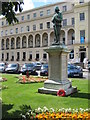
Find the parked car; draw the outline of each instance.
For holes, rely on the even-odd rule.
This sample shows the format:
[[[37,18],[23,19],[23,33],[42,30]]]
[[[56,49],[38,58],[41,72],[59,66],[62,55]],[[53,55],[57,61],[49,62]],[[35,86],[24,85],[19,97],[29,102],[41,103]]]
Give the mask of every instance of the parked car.
[[[48,76],[48,64],[43,64],[40,71],[40,75],[43,76]]]
[[[19,73],[20,71],[20,65],[18,63],[14,63],[12,64],[8,64],[5,70],[6,73]]]
[[[89,71],[90,73],[90,61],[88,61],[87,68]]]
[[[36,70],[40,70],[42,65],[40,62],[35,62],[34,65],[35,63],[35,68]]]
[[[68,77],[78,77],[82,78],[83,76],[83,72],[81,68],[82,67],[78,67],[72,64],[68,64]]]
[[[3,73],[5,72],[6,64],[2,62],[1,64],[0,62],[0,72]]]
[[[26,76],[27,72],[28,71],[30,75],[38,75],[38,73],[36,71],[35,67],[35,63],[25,63],[21,68],[20,73],[25,74]]]

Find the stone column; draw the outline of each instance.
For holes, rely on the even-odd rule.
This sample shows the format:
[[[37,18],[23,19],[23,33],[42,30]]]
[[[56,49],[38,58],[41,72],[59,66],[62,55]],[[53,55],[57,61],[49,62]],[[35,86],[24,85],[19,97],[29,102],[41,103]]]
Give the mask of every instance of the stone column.
[[[20,61],[22,61],[22,56],[23,52],[21,51],[19,51],[20,53],[19,52],[20,56]]]
[[[35,35],[33,35],[33,49],[35,46]]]
[[[1,44],[2,40],[1,38],[0,43],[0,51],[2,47],[1,45],[2,43]]]
[[[11,49],[11,37],[9,40],[9,49]]]
[[[65,34],[65,45],[68,45],[68,31],[66,29]]]
[[[40,47],[42,47],[42,34],[40,34]]]
[[[20,47],[22,50],[22,37],[20,37]]]
[[[16,37],[15,39],[15,50],[16,48]]]
[[[50,33],[48,33],[48,46],[50,46]]]
[[[27,38],[26,41],[26,48],[28,48],[28,36],[25,38]]]
[[[28,51],[24,51],[26,52],[26,61],[28,61]]]
[[[6,48],[6,39],[4,39],[4,51]]]

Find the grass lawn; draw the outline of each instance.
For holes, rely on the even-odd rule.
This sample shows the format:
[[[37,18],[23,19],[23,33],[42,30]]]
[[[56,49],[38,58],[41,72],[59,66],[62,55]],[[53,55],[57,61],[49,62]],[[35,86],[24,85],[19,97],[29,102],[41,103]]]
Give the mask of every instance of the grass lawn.
[[[3,100],[2,108],[3,118],[8,117],[19,117],[20,112],[21,113],[23,113],[27,110],[31,108],[30,107],[33,109],[40,107],[44,107],[45,106],[49,108],[52,107],[55,109],[56,108],[63,108],[61,107],[68,108],[88,108],[88,94],[89,96],[88,89],[88,80],[82,79],[78,79],[76,78],[72,79],[72,84],[73,86],[77,86],[78,90],[78,93],[76,93],[70,96],[66,97],[58,97],[58,96],[42,94],[38,93],[38,88],[43,87],[43,82],[41,83],[22,84],[16,82],[17,80],[16,75],[3,74],[3,77],[6,77],[8,79],[7,81],[2,83],[4,85],[8,86],[8,89],[6,89],[2,90],[2,102]]]

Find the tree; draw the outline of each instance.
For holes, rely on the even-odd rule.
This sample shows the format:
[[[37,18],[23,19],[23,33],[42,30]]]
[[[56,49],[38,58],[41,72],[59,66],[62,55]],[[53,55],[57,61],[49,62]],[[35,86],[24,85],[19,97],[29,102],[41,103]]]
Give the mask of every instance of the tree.
[[[21,5],[25,3],[19,1],[15,2],[13,2],[10,0],[10,2],[2,2],[0,3],[1,5],[0,10],[0,14],[4,16],[5,16],[5,17],[9,24],[13,24],[15,21],[15,23],[19,22],[17,18],[16,17],[16,13],[14,12],[20,11],[18,12],[22,12],[22,10],[23,10]]]

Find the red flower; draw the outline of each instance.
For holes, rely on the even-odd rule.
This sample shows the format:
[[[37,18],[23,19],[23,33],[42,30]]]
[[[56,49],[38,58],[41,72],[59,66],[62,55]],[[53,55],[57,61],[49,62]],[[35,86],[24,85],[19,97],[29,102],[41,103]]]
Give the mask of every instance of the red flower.
[[[57,96],[61,96],[61,97],[65,96],[65,91],[62,89],[61,89],[57,92]]]
[[[25,76],[23,76],[23,81],[25,84],[26,81]]]

